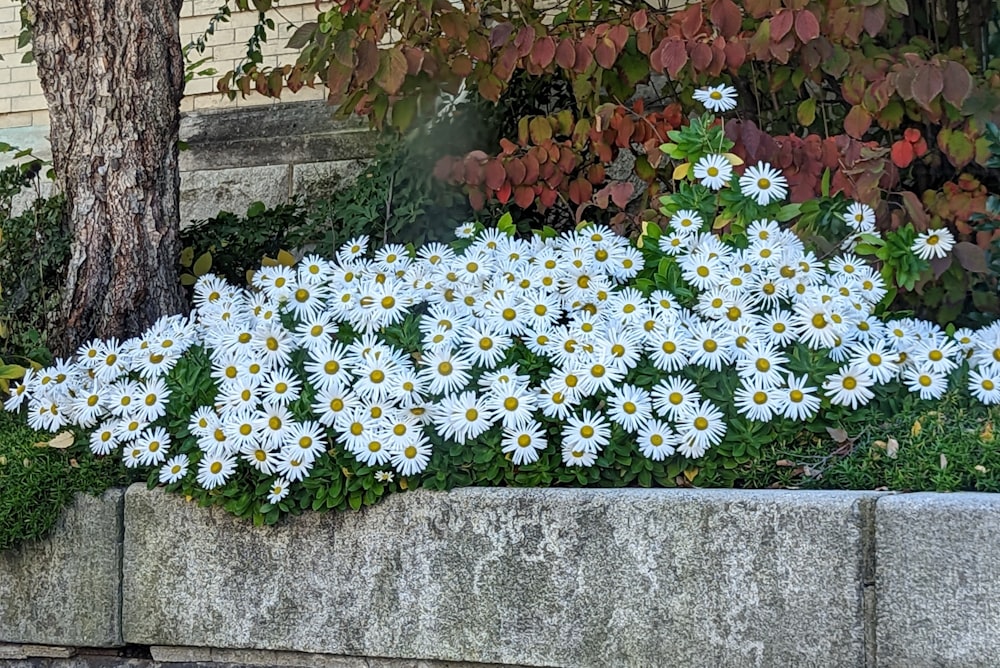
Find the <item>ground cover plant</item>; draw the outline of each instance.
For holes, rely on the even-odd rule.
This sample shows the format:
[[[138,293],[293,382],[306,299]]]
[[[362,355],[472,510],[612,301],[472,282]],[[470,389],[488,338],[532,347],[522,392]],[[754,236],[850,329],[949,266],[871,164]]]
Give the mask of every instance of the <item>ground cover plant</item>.
[[[837,197],[821,198],[802,237],[794,231],[803,207],[787,204],[788,180],[770,164],[743,165],[718,118],[706,112],[672,133],[662,150],[681,162],[676,193],[660,198],[660,219],[646,221],[634,244],[604,225],[584,224],[566,233],[544,228],[518,238],[512,216],[501,217],[496,228],[469,223],[458,228],[453,244],[387,245],[372,253],[364,235],[348,241],[332,259],[308,255],[296,266],[260,267],[246,290],[209,274],[194,284],[195,311],[162,319],[139,338],[88,341],[72,359],[27,374],[5,404],[10,410],[25,408],[31,427],[81,434],[97,456],[120,454],[127,468],[150,468],[149,481],[267,523],[303,508],[359,508],[396,489],[474,484],[671,486],[708,480],[730,485],[745,483],[765,449],[799,440],[804,432],[850,439],[861,415],[899,415],[915,401],[941,400],[951,389],[988,406],[1000,402],[1000,326],[955,330],[884,310],[889,292],[880,273],[851,251],[859,246],[891,243],[878,232],[872,208]],[[955,238],[944,228],[918,233],[911,227],[895,236],[917,269],[951,249]],[[720,85],[697,93],[709,112],[727,112],[735,106],[735,89]],[[805,243],[819,231],[837,251],[821,258]]]

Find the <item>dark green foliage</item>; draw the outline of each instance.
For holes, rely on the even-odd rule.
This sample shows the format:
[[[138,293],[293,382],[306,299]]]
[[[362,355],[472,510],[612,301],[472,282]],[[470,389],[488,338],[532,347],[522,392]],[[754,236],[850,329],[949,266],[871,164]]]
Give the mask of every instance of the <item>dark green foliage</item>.
[[[21,192],[31,192],[42,165],[37,160],[23,165],[10,166],[0,172],[0,284],[0,357],[6,361],[24,364],[27,359],[46,364],[52,357],[46,346],[48,335],[55,323],[55,315],[59,308],[61,289],[69,256],[71,238],[63,217],[64,197],[36,198],[29,208],[15,216],[11,216],[11,200]]]

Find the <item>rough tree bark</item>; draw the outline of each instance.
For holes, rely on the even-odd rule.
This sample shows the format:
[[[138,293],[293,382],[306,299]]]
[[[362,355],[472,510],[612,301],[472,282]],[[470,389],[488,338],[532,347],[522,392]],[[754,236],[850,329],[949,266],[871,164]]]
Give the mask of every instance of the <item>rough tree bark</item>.
[[[49,107],[53,161],[59,187],[67,196],[69,225],[74,239],[63,297],[63,337],[56,345],[64,354],[91,336],[122,337],[137,335],[160,316],[185,309],[175,264],[179,247],[179,175],[177,147],[180,101],[184,84],[184,66],[178,26],[182,0],[26,0],[33,23],[33,47],[40,79]]]

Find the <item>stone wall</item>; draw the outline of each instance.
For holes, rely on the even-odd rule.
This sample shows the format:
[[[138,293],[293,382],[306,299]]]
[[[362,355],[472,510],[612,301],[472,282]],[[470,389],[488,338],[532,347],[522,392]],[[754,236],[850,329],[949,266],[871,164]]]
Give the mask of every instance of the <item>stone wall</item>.
[[[367,165],[375,150],[375,134],[368,129],[367,120],[355,117],[342,121],[333,119],[333,109],[321,101],[305,102],[237,109],[222,109],[185,113],[181,120],[180,138],[186,148],[181,153],[180,219],[182,227],[193,221],[213,216],[224,210],[242,214],[253,201],[262,201],[270,207],[299,196],[309,199],[322,195],[356,177]],[[15,214],[37,197],[50,195],[53,183],[41,177],[36,188],[25,191],[14,202]]]
[[[1000,663],[1000,497],[986,494],[902,495],[850,492],[691,490],[479,489],[399,494],[359,513],[308,514],[273,527],[254,528],[219,509],[202,509],[178,497],[138,485],[97,500],[81,496],[50,539],[0,555],[0,643],[0,665],[21,666],[108,666],[107,651],[144,652],[145,660],[127,659],[129,665],[425,666],[897,666],[994,666]]]

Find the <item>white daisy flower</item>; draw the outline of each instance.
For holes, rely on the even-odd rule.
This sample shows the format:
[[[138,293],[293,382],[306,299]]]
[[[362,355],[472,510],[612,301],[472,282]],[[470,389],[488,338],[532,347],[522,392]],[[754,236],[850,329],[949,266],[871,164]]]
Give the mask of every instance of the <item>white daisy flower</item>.
[[[510,454],[512,463],[518,466],[532,463],[538,460],[541,451],[547,447],[547,443],[544,430],[537,424],[528,424],[512,429],[504,429],[503,436],[501,443],[503,453]]]
[[[403,445],[392,448],[391,453],[391,462],[393,466],[401,475],[406,476],[416,475],[425,469],[432,453],[431,443],[425,436],[420,435]]]
[[[711,154],[703,157],[695,164],[693,171],[694,177],[700,181],[702,185],[712,190],[718,190],[727,185],[732,177],[732,166],[728,158],[719,154]]]
[[[637,432],[652,416],[652,406],[649,392],[641,388],[626,383],[618,387],[608,398],[608,417],[629,432]]]
[[[686,407],[677,414],[676,423],[679,441],[677,451],[689,458],[697,458],[703,456],[707,449],[722,442],[726,432],[726,426],[722,412],[709,401],[705,401],[698,403],[694,403]]]
[[[867,371],[859,365],[843,366],[837,373],[828,376],[822,387],[832,403],[838,405],[848,406],[854,409],[867,404],[874,396],[870,389],[875,383]]]
[[[562,429],[562,433],[564,448],[570,448],[572,452],[581,449],[588,452],[598,453],[609,443],[611,431],[608,422],[598,413],[584,409],[581,415],[570,417]]]
[[[819,397],[815,394],[817,388],[809,386],[808,376],[804,375],[798,378],[790,373],[786,380],[786,385],[782,412],[785,418],[800,421],[804,421],[812,417],[818,412],[821,402]]]
[[[991,364],[969,371],[968,390],[975,398],[984,404],[989,405],[1000,404],[1000,367]]]
[[[675,448],[679,442],[677,434],[667,423],[657,419],[649,419],[639,427],[637,438],[637,444],[642,455],[655,461],[661,461],[675,452]]]
[[[205,489],[210,490],[225,484],[236,469],[237,461],[235,457],[229,456],[219,456],[206,453],[199,462],[198,471],[196,479],[199,485]]]
[[[703,104],[705,108],[712,112],[722,112],[729,111],[736,108],[737,104],[737,98],[736,89],[732,86],[721,84],[716,86],[712,86],[696,90],[693,94],[693,98]]]
[[[903,381],[909,391],[914,393],[918,393],[921,399],[939,399],[947,390],[948,384],[946,374],[940,370],[926,363],[911,366],[904,371]]]
[[[761,206],[765,206],[771,202],[783,199],[787,194],[787,181],[780,171],[776,170],[769,163],[759,162],[754,166],[748,167],[739,181],[741,191],[744,195],[753,199]]]
[[[189,459],[187,455],[183,454],[178,454],[166,461],[160,470],[158,478],[160,483],[166,485],[175,483],[181,480],[187,475],[189,463]]]
[[[277,478],[271,485],[268,491],[267,500],[268,504],[276,505],[286,498],[290,490],[290,482],[282,478]]]
[[[941,229],[928,230],[918,235],[912,245],[911,250],[920,258],[926,260],[944,258],[953,248],[955,244],[955,240],[952,234],[948,229],[940,228]]]

